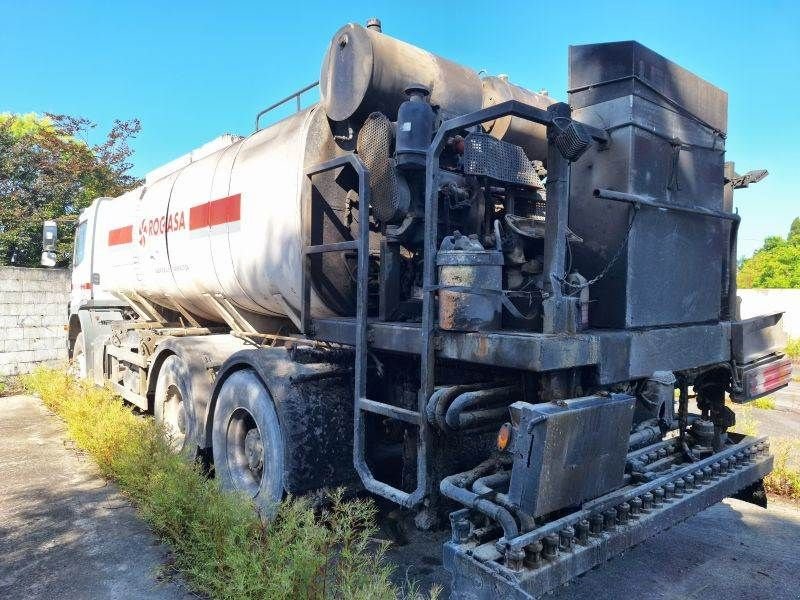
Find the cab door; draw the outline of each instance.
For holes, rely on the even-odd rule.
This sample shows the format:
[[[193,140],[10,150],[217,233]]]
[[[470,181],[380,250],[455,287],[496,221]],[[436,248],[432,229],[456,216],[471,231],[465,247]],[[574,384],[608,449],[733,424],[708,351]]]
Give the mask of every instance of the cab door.
[[[70,304],[70,314],[77,313],[80,307],[92,299],[92,279],[90,254],[91,244],[89,227],[90,221],[85,210],[81,215],[75,231],[72,264],[72,270]]]

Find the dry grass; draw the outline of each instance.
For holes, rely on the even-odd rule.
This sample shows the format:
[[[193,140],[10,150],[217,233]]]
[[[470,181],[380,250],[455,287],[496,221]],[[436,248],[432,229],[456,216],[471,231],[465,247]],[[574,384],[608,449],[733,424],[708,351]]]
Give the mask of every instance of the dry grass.
[[[732,429],[732,431],[748,436],[756,436],[758,433],[758,422],[753,413],[753,410],[750,405],[741,405],[741,407],[736,410],[736,423]]]
[[[771,449],[774,455],[774,467],[772,472],[764,478],[764,486],[769,494],[800,502],[800,440],[777,439],[772,441]],[[759,401],[755,401],[749,404],[741,406],[736,412],[737,423],[733,430],[746,435],[758,436],[758,423],[752,408]],[[769,408],[774,408],[774,402]]]
[[[206,478],[199,468],[171,452],[163,434],[152,421],[133,414],[112,392],[75,381],[64,372],[44,368],[23,378],[24,386],[64,420],[70,437],[93,458],[104,475],[117,481],[122,491],[133,501],[142,517],[173,549],[176,570],[181,572],[193,590],[211,598],[228,600],[263,599],[307,599],[348,598],[364,600],[420,596],[413,590],[405,593],[390,582],[391,567],[384,560],[385,546],[373,542],[375,507],[369,500],[343,500],[341,491],[329,492],[325,510],[314,510],[309,500],[299,498],[284,501],[272,522],[262,522],[247,499],[222,491],[214,480]]]
[[[18,377],[10,376],[0,377],[0,397],[16,395],[24,391],[20,381]]]

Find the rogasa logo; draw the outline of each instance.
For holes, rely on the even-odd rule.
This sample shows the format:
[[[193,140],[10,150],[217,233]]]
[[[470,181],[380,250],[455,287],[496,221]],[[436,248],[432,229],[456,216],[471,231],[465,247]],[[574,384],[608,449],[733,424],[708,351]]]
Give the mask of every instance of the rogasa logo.
[[[149,238],[155,235],[163,235],[169,232],[186,229],[185,216],[183,211],[179,211],[168,215],[156,218],[144,219],[140,222],[138,241],[141,246],[145,246]]]

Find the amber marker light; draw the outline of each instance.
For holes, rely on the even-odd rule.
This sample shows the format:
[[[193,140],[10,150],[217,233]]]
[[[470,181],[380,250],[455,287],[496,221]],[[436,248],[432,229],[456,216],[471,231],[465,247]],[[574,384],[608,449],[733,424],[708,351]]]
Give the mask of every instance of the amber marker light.
[[[512,432],[512,428],[510,423],[504,423],[499,430],[497,436],[497,448],[501,451],[506,450],[509,444],[511,437]]]

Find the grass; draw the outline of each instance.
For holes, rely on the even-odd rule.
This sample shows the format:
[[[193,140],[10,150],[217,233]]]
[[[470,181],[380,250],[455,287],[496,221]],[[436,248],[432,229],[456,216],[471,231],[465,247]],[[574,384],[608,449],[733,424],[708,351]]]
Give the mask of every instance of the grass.
[[[753,409],[751,408],[752,402],[751,405],[742,405],[736,412],[736,423],[732,429],[734,431],[743,435],[750,436],[758,436],[758,423],[753,413]]]
[[[152,421],[133,414],[112,392],[76,381],[64,372],[42,368],[21,379],[26,389],[40,397],[46,406],[64,420],[70,437],[95,460],[102,474],[115,480],[153,530],[173,548],[174,565],[194,591],[214,599],[228,600],[263,599],[350,599],[421,598],[415,589],[404,592],[390,582],[391,568],[385,560],[386,545],[375,543],[375,509],[371,500],[344,500],[340,490],[325,493],[324,509],[316,511],[308,499],[296,498],[283,501],[273,521],[265,522],[258,517],[249,499],[221,490],[215,480],[207,478],[197,466],[172,453],[162,431]]]
[[[800,359],[800,338],[793,338],[788,341],[785,351],[786,355],[794,360]]]
[[[772,441],[771,449],[774,455],[774,464],[773,471],[764,478],[764,486],[768,493],[795,501],[800,501],[800,440],[777,439]],[[747,435],[758,436],[758,422],[754,415],[752,407],[757,405],[758,399],[749,404],[741,406],[736,412],[736,424],[733,431]]]
[[[774,398],[770,396],[765,396],[752,401],[749,405],[755,408],[766,410],[773,410],[776,408],[776,404]]]
[[[800,454],[800,443],[796,440],[779,440],[772,446],[775,459],[773,471],[765,478],[764,483],[766,490],[772,494],[800,501],[800,469],[796,464],[797,458]],[[793,457],[795,461],[794,466],[792,462]]]

